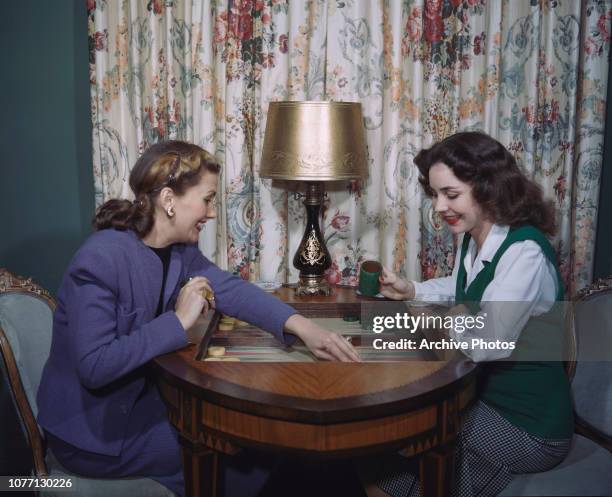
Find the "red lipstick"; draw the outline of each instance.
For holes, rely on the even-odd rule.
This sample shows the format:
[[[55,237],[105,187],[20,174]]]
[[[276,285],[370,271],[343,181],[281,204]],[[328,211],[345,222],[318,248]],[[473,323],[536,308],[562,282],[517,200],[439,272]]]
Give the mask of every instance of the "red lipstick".
[[[445,221],[450,225],[456,225],[459,220],[459,218],[445,218]]]

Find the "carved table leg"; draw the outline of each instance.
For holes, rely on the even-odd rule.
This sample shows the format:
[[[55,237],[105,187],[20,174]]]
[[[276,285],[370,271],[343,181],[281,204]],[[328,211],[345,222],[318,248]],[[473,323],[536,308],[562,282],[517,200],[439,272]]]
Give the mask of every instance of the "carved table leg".
[[[455,444],[453,443],[429,451],[422,456],[419,466],[419,473],[423,497],[450,497],[455,481]]]
[[[210,449],[194,447],[187,438],[181,437],[185,485],[185,497],[217,497],[218,491],[218,453]]]

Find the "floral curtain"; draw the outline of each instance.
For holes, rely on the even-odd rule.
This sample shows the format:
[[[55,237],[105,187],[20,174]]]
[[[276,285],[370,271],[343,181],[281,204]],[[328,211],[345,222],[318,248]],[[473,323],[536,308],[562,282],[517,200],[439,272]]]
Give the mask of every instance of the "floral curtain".
[[[268,102],[278,100],[333,100],[362,102],[369,153],[369,180],[331,187],[321,223],[334,262],[326,277],[333,283],[355,284],[361,261],[375,258],[409,278],[423,279],[446,274],[452,269],[454,246],[452,235],[436,216],[418,184],[413,158],[421,148],[460,130],[483,130],[503,142],[556,205],[560,230],[553,242],[570,292],[591,282],[601,168],[612,10],[612,0],[302,0],[88,0],[90,69],[96,201],[131,196],[127,182],[131,165],[148,145],[163,139],[184,139],[198,144],[215,154],[222,164],[219,217],[202,233],[201,249],[218,264],[251,280],[297,281],[297,272],[290,262],[303,234],[304,208],[284,187],[258,177]]]

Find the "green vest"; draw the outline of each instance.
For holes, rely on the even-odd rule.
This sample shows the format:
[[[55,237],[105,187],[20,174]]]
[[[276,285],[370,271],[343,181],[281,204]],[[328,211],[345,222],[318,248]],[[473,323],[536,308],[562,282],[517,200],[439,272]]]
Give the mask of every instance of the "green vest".
[[[480,385],[480,398],[513,424],[534,436],[549,439],[570,438],[573,432],[573,414],[569,382],[560,359],[553,361],[514,361],[522,351],[531,352],[542,344],[542,337],[546,336],[546,346],[551,345],[551,339],[561,351],[564,332],[564,319],[551,311],[549,313],[529,320],[516,343],[516,350],[509,360],[485,363]],[[516,242],[530,240],[536,242],[556,270],[559,290],[556,297],[557,301],[563,300],[563,285],[556,262],[554,250],[544,235],[533,226],[512,228],[490,262],[478,274],[466,289],[467,274],[463,262],[468,249],[470,234],[465,234],[460,254],[460,264],[455,295],[457,304],[464,303],[474,312],[478,311],[484,290],[493,279],[498,262],[509,246]]]

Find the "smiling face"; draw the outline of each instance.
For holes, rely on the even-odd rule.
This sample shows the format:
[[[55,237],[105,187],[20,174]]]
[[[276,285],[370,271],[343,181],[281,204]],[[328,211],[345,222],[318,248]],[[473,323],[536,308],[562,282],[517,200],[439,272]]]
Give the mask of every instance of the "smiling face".
[[[204,172],[201,177],[200,181],[195,185],[187,189],[183,195],[172,195],[170,204],[174,211],[174,215],[170,220],[170,228],[172,231],[171,239],[176,242],[189,243],[196,243],[199,239],[199,234],[202,228],[207,221],[216,217],[215,195],[216,197],[218,175],[210,172]]]
[[[471,185],[458,179],[450,168],[442,162],[438,162],[429,169],[429,184],[432,191],[432,202],[435,210],[449,226],[450,230],[455,234],[470,232],[478,240],[478,235],[484,231],[488,232],[491,223],[487,220],[480,206],[473,197]]]

